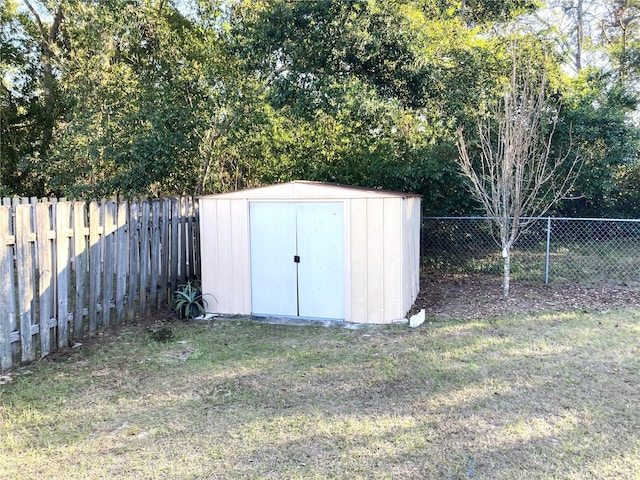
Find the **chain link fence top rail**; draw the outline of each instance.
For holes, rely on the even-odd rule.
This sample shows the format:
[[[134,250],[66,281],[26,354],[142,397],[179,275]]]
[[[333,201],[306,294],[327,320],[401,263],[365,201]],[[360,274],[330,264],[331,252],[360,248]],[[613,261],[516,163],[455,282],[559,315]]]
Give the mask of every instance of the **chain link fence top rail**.
[[[511,279],[558,284],[640,287],[640,220],[572,218],[560,218],[544,217],[533,221],[520,235],[512,250]],[[503,275],[503,261],[499,244],[493,237],[491,220],[484,217],[422,217],[422,258],[426,273],[467,274],[477,273]]]

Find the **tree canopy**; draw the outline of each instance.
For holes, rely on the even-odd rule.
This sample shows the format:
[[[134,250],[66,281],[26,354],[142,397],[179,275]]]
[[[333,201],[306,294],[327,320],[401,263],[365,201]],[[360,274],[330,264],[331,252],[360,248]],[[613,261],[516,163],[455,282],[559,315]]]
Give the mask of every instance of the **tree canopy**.
[[[294,179],[318,180],[421,193],[427,214],[474,213],[476,206],[466,191],[456,163],[456,130],[474,125],[487,106],[499,96],[510,75],[509,46],[514,44],[549,73],[548,94],[561,103],[553,146],[559,152],[571,147],[584,158],[584,166],[571,194],[577,199],[560,203],[557,211],[580,215],[637,215],[637,200],[631,192],[639,190],[638,73],[640,55],[639,4],[632,0],[591,1],[475,0],[222,0],[215,2],[200,0],[0,0],[0,149],[0,194],[92,198],[117,195],[127,197],[188,193],[211,193]],[[471,151],[479,146],[479,138],[466,140]],[[589,21],[605,26],[598,34]]]

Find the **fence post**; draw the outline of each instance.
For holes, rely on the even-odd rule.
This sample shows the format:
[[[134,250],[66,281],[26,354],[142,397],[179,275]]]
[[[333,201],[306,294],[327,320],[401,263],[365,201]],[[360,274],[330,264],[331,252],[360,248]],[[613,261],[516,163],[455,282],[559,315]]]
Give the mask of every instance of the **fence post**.
[[[547,233],[546,246],[545,269],[545,279],[544,283],[547,284],[549,283],[549,278],[550,256],[550,249],[551,227],[551,217],[547,217]]]

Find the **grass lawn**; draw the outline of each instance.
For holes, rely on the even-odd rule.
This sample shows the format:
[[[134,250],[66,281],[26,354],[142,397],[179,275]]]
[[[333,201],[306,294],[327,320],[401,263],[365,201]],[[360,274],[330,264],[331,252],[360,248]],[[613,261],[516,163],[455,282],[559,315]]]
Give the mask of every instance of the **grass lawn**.
[[[0,387],[0,479],[135,479],[312,478],[556,479],[640,479],[640,311],[623,310],[605,313],[572,313],[513,317],[471,322],[430,323],[416,329],[400,326],[354,329],[273,325],[237,320],[170,324],[176,338],[164,344],[153,340],[143,326],[129,326],[87,350],[20,369],[12,381]]]

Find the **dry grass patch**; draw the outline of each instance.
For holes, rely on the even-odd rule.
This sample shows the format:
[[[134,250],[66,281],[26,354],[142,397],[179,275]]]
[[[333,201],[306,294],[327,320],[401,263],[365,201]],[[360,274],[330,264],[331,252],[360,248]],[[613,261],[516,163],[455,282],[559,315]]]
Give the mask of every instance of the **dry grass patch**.
[[[55,362],[48,361],[21,371],[11,383],[0,386],[0,478],[128,478],[132,479],[189,478],[452,478],[521,479],[536,478],[637,478],[640,465],[640,311],[622,310],[603,314],[580,313],[509,317],[481,321],[433,323],[414,330],[401,326],[358,329],[270,325],[245,321],[221,321],[210,324],[172,324],[176,339],[167,343],[155,343],[141,326],[124,328],[114,339]]]

